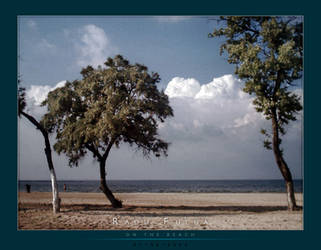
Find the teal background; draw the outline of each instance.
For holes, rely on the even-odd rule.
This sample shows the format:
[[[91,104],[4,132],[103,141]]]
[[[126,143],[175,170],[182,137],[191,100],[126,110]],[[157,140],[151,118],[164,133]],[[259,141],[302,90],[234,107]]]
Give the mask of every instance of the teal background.
[[[319,157],[320,145],[320,85],[319,74],[320,42],[319,15],[320,7],[315,2],[303,1],[271,1],[226,1],[210,2],[194,1],[192,5],[186,1],[181,3],[172,1],[165,2],[137,1],[122,2],[94,1],[40,1],[10,2],[2,3],[1,28],[2,26],[1,44],[2,51],[1,66],[2,80],[1,103],[1,164],[2,168],[1,183],[1,242],[5,248],[42,249],[88,248],[113,249],[191,249],[199,248],[216,249],[242,248],[251,249],[300,249],[320,245],[318,241],[320,217],[319,213],[320,201],[319,187],[320,165]],[[121,14],[126,15],[158,15],[162,14],[173,15],[280,15],[304,15],[305,30],[304,45],[305,52],[304,101],[304,231],[192,231],[196,235],[185,239],[176,237],[166,238],[144,238],[144,231],[130,231],[137,234],[131,237],[126,236],[127,231],[17,231],[17,224],[17,104],[16,100],[17,44],[17,15],[49,15],[47,14],[66,15],[89,15]],[[163,231],[157,231],[162,235]]]

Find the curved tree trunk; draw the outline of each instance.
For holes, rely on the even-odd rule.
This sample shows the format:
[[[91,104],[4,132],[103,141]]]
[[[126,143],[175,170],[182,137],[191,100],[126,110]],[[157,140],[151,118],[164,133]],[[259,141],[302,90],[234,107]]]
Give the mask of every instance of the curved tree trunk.
[[[60,203],[61,201],[59,197],[58,186],[56,176],[52,159],[51,148],[48,133],[35,118],[28,114],[22,111],[19,112],[28,119],[31,123],[35,125],[37,129],[39,129],[44,137],[45,143],[45,153],[50,173],[52,188],[53,202],[52,200],[53,208],[53,212],[55,213],[60,212]]]
[[[282,153],[279,147],[279,132],[277,119],[276,110],[272,110],[272,122],[273,138],[272,142],[273,150],[276,162],[278,166],[285,181],[286,185],[287,199],[288,205],[288,209],[292,211],[298,209],[298,207],[296,204],[295,194],[294,191],[294,187],[291,173],[282,155]]]
[[[106,163],[106,159],[102,159],[98,162],[100,162],[100,188],[107,198],[111,203],[114,208],[121,208],[122,206],[122,202],[114,197],[114,196],[111,191],[108,187],[106,181],[106,173],[105,169]]]
[[[53,212],[55,213],[60,212],[60,201],[58,187],[57,180],[53,164],[52,159],[50,144],[48,136],[48,134],[46,134],[45,139],[46,148],[45,149],[46,156],[50,172],[50,175],[52,187],[52,194],[53,198],[52,202],[53,206]]]

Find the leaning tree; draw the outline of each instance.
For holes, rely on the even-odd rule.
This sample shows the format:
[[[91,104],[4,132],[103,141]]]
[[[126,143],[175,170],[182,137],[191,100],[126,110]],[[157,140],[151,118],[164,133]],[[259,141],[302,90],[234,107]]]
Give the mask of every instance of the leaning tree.
[[[113,58],[108,58],[104,67],[95,68],[88,66],[81,71],[82,79],[66,83],[64,87],[58,88],[50,92],[43,104],[47,106],[48,110],[42,121],[45,127],[51,132],[56,132],[56,142],[53,148],[59,153],[65,153],[69,159],[69,166],[77,166],[80,159],[89,151],[99,163],[100,173],[100,188],[115,208],[122,207],[122,202],[114,197],[106,182],[106,161],[113,146],[118,147],[123,142],[143,151],[144,156],[148,156],[152,153],[156,156],[167,155],[168,143],[159,138],[157,131],[159,122],[163,122],[168,117],[173,116],[173,112],[169,104],[168,98],[163,91],[159,91],[156,85],[161,79],[157,73],[148,73],[148,68],[140,64],[131,64],[121,56],[117,55]]]
[[[18,91],[18,115],[19,117],[23,116],[27,119],[40,131],[44,138],[45,146],[45,153],[50,173],[51,183],[52,187],[52,191],[53,201],[52,200],[53,208],[53,212],[55,213],[60,212],[60,201],[58,187],[57,180],[53,163],[51,151],[51,147],[49,138],[49,134],[45,127],[32,116],[25,111],[26,106],[25,95],[25,88],[19,86]]]
[[[297,209],[292,178],[291,173],[283,156],[283,151],[280,146],[282,141],[280,137],[286,133],[285,126],[291,121],[296,121],[296,113],[302,109],[299,96],[293,93],[290,89],[294,81],[302,77],[303,65],[303,25],[301,19],[294,17],[258,17],[260,16],[246,17],[231,16],[229,17],[220,17],[219,22],[223,25],[208,36],[213,37],[226,37],[225,41],[221,46],[221,55],[225,50],[228,55],[228,62],[236,65],[235,75],[245,80],[245,86],[243,90],[251,95],[255,94],[254,104],[257,111],[263,113],[266,119],[271,121],[271,132],[263,128],[261,132],[267,137],[264,142],[264,146],[269,149],[273,149],[276,162],[285,181],[286,185],[288,206],[289,210]]]

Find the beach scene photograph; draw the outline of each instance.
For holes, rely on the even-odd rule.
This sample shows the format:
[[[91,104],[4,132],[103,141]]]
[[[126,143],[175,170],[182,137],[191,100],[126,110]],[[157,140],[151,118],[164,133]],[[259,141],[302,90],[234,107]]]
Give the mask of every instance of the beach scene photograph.
[[[17,230],[187,230],[280,230],[304,230],[303,100],[303,16],[59,16],[33,16],[21,15],[16,18],[18,27],[17,90],[18,157],[17,174]]]

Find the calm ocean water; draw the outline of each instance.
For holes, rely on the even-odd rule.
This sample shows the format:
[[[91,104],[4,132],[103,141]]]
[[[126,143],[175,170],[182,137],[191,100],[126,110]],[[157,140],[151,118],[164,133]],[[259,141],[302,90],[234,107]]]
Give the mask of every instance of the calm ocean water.
[[[285,192],[285,185],[283,180],[112,180],[107,182],[108,185],[113,192],[156,192],[154,193],[163,192],[181,192],[185,193],[192,192],[204,193],[215,192],[230,192],[234,193],[251,192]],[[65,183],[67,187],[67,192],[100,192],[99,187],[99,181],[58,181],[58,186],[60,191],[63,191],[64,185]],[[31,184],[31,192],[34,191],[46,192],[51,191],[51,185],[50,181],[19,181],[18,185],[19,187],[19,191],[26,191],[25,184]],[[294,180],[295,192],[302,192],[302,188],[303,180]]]

